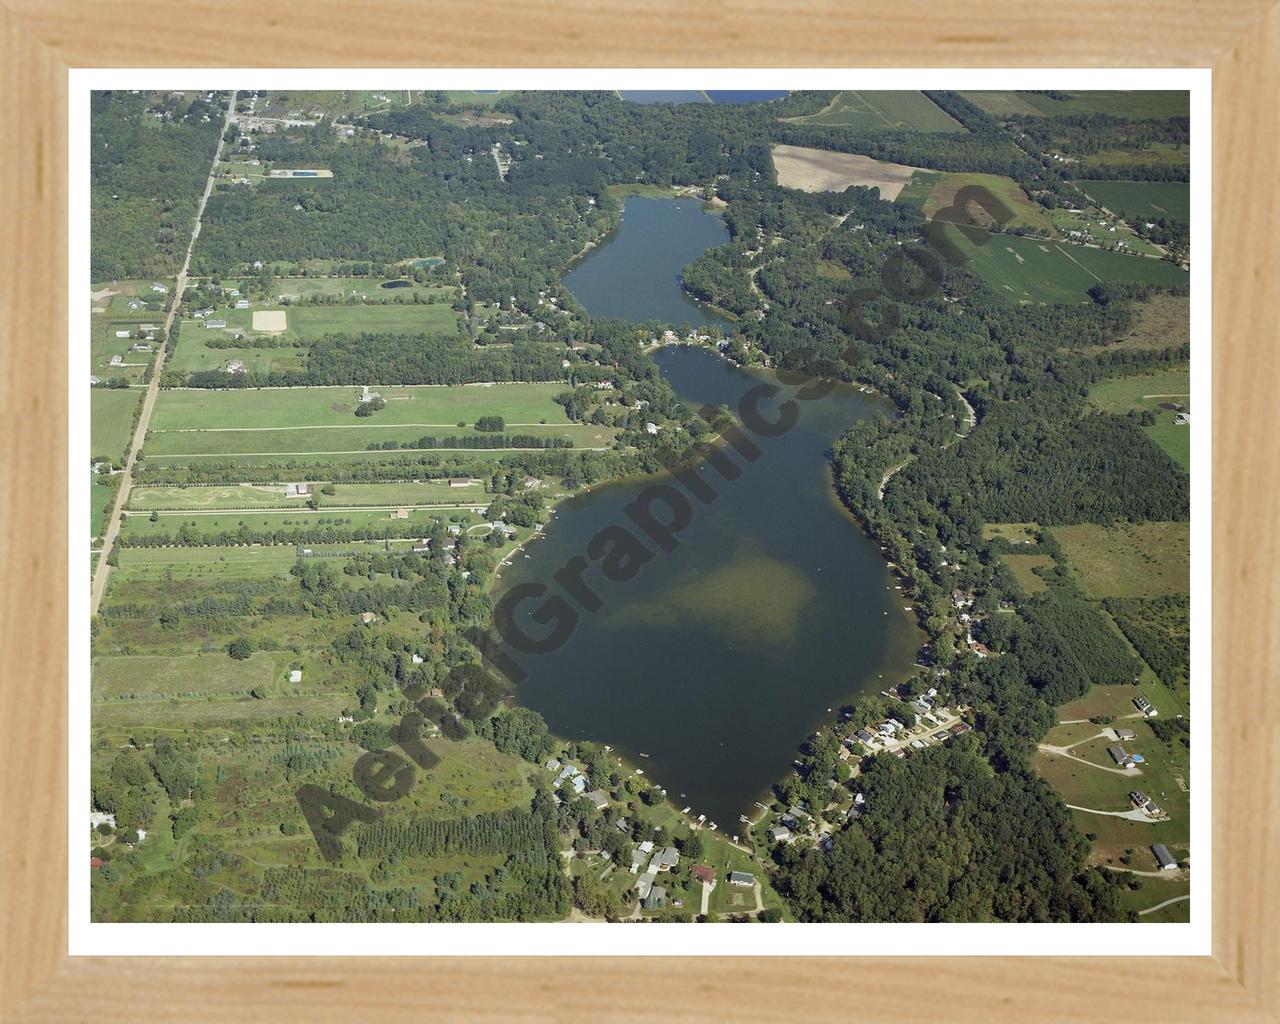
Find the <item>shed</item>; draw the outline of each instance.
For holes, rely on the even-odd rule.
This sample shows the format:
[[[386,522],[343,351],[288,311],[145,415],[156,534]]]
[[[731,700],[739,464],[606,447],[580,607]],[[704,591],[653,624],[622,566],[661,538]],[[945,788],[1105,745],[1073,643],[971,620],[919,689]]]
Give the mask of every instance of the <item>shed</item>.
[[[754,886],[755,882],[755,878],[753,874],[747,872],[735,871],[731,871],[729,875],[729,884],[739,886]]]
[[[1156,858],[1160,870],[1173,870],[1178,867],[1178,863],[1164,844],[1156,844],[1151,847],[1152,851]]]
[[[302,680],[302,671],[299,669],[294,669],[290,671],[289,680],[292,683],[300,683]]]

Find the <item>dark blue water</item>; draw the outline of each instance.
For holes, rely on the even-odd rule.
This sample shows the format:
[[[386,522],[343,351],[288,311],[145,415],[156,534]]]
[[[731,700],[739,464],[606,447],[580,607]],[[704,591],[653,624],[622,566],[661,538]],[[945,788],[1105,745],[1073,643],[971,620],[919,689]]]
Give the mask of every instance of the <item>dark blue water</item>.
[[[781,437],[757,441],[764,454],[754,463],[735,460],[742,470],[737,480],[725,481],[708,465],[697,471],[718,495],[709,505],[690,500],[694,517],[669,555],[648,542],[653,555],[633,580],[609,582],[595,559],[583,577],[604,603],[593,614],[574,604],[578,621],[566,643],[553,653],[519,656],[530,677],[518,689],[518,700],[540,712],[557,735],[612,744],[667,790],[675,804],[708,816],[730,835],[742,833],[737,818],[787,773],[800,745],[840,703],[861,692],[876,691],[908,671],[923,636],[905,611],[877,545],[869,541],[834,496],[827,453],[832,441],[858,419],[893,410],[885,400],[843,387],[825,398],[802,404],[799,422]],[[587,556],[589,539],[606,527],[620,525],[639,535],[623,509],[654,482],[675,483],[664,476],[615,481],[567,501],[539,539],[502,572],[501,587],[527,581],[549,585],[549,593],[521,608],[533,614],[546,596],[566,594],[552,574],[575,556]],[[737,405],[744,392],[774,377],[733,367],[705,348],[667,347],[656,356],[662,372],[686,402]],[[546,636],[547,628],[522,615],[517,618],[532,635]],[[761,406],[770,417],[777,400]],[[795,391],[785,387],[778,402]]]
[[[719,215],[705,213],[698,199],[661,199],[633,196],[626,198],[621,226],[604,242],[585,257],[563,278],[563,283],[591,315],[625,318],[636,321],[655,319],[675,325],[705,326],[717,325],[727,330],[733,325],[686,296],[681,285],[682,268],[703,254],[709,248],[727,243],[730,237]]]
[[[696,90],[620,90],[620,95],[626,100],[641,104],[674,103],[706,103],[710,101],[702,91]]]
[[[706,94],[715,104],[730,105],[736,105],[760,102],[766,102],[782,98],[788,95],[787,90],[707,90]]]

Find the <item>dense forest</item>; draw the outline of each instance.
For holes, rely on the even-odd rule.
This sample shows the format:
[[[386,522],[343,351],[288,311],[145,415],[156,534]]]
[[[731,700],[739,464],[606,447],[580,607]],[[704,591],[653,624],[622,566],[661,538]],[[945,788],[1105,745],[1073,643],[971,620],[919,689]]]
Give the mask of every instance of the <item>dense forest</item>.
[[[94,91],[91,95],[91,279],[97,281],[145,277],[173,277],[181,263],[191,234],[191,226],[217,144],[226,107],[225,93],[191,99],[177,92],[160,102],[135,93]]]

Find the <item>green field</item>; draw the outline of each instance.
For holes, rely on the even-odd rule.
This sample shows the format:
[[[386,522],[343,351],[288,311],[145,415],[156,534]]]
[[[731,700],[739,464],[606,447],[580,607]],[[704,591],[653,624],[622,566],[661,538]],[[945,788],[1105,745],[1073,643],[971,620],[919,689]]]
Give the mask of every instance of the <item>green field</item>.
[[[1035,231],[1052,232],[1053,226],[1045,210],[1029,198],[1019,185],[1010,178],[996,174],[923,171],[915,172],[895,201],[919,210],[928,218],[932,218],[939,210],[952,205],[958,190],[975,185],[992,194],[1008,208],[1013,216],[1002,225],[1008,229],[1022,228]]]
[[[305,304],[293,306],[261,306],[257,311],[280,310],[285,311],[288,326],[285,331],[269,335],[253,330],[253,309],[219,308],[211,319],[226,320],[226,328],[206,328],[201,320],[184,320],[178,328],[178,345],[167,367],[175,370],[194,371],[223,369],[232,358],[242,360],[249,372],[261,373],[304,368],[306,350],[287,344],[273,348],[241,347],[208,347],[206,341],[227,339],[239,330],[248,340],[270,336],[287,343],[309,344],[329,335],[355,336],[362,334],[419,334],[453,336],[457,331],[458,315],[447,302],[415,303],[380,302],[343,305]]]
[[[1091,405],[1106,412],[1123,413],[1133,410],[1148,410],[1156,415],[1156,423],[1142,427],[1149,437],[1186,470],[1190,469],[1190,424],[1178,425],[1175,421],[1179,411],[1190,412],[1190,390],[1189,369],[1181,368],[1105,381],[1090,387],[1089,398]],[[1176,404],[1182,408],[1178,410],[1161,407]]]
[[[413,284],[402,288],[383,288],[382,285],[398,279],[355,277],[287,277],[275,279],[272,290],[276,296],[284,296],[292,302],[313,298],[333,296],[359,300],[365,304],[407,304],[414,296],[424,298],[435,295],[446,297],[442,304],[447,308],[456,290],[451,286]]]
[[[259,650],[245,660],[232,659],[223,652],[180,656],[116,656],[94,658],[92,668],[92,694],[95,702],[124,699],[158,699],[210,694],[242,694],[253,688],[285,683],[290,659],[288,652],[273,654]]]
[[[1183,91],[1074,90],[1067,93],[1069,99],[1055,99],[1041,92],[1025,91],[964,91],[961,95],[995,117],[1006,117],[1011,115],[1054,116],[1098,113],[1133,119],[1183,117],[1189,116],[1189,92]]]
[[[112,580],[118,576],[122,582],[166,579],[286,577],[297,560],[297,552],[293,545],[272,546],[201,548],[124,548],[120,554],[119,567]]]
[[[1079,180],[1074,183],[1096,202],[1117,214],[1131,220],[1142,221],[1160,218],[1190,224],[1190,185],[1182,182],[1109,181]]]
[[[985,523],[982,529],[982,539],[989,540],[999,538],[1015,543],[1034,543],[1041,527],[1036,523]]]
[[[1052,569],[1055,564],[1053,557],[1046,554],[1005,554],[1000,556],[1002,561],[1008,566],[1018,583],[1027,594],[1033,594],[1047,589],[1047,582],[1040,576],[1035,574],[1034,569]]]
[[[91,454],[95,457],[100,456],[116,462],[123,461],[133,432],[134,416],[142,399],[143,391],[137,388],[121,389],[93,388],[91,392],[90,439]]]
[[[380,423],[361,423],[354,420],[351,426],[283,427],[248,429],[221,428],[204,430],[150,431],[146,447],[146,456],[188,456],[201,457],[264,454],[288,454],[359,453],[368,449],[369,444],[393,441],[412,448],[420,438],[481,437],[470,426]],[[613,444],[614,429],[587,424],[562,423],[554,425],[534,425],[511,427],[509,431],[541,438],[569,438],[578,448],[603,448]],[[442,450],[468,451],[466,446],[446,446]]]
[[[464,509],[434,507],[410,510],[407,519],[396,521],[388,510],[348,511],[328,511],[323,508],[314,514],[283,511],[201,513],[160,513],[154,522],[145,514],[126,515],[122,536],[127,540],[160,534],[174,535],[184,527],[203,535],[238,530],[243,527],[252,531],[289,530],[304,527],[354,529],[398,525],[413,529],[415,533],[411,540],[428,533],[435,521],[442,520],[473,526],[481,522],[475,513]],[[488,533],[489,526],[482,523],[474,532],[478,534]],[[205,551],[222,550],[208,547]]]
[[[1189,275],[1179,267],[1165,261],[1033,238],[1001,234],[992,236],[981,245],[975,244],[953,227],[947,233],[968,258],[967,266],[989,283],[996,292],[1012,302],[1029,303],[1065,303],[1090,301],[1087,290],[1100,282],[1117,280],[1146,282],[1168,285],[1186,285]]]
[[[285,498],[283,485],[231,485],[176,487],[135,487],[130,494],[129,508],[144,511],[154,509],[186,511],[204,511],[264,508],[302,510],[306,504],[302,498]],[[478,503],[486,501],[484,488],[479,483],[464,487],[452,487],[445,481],[404,481],[381,483],[339,483],[334,485],[335,495],[312,494],[324,505],[412,505]],[[314,482],[313,491],[318,491],[321,482]]]
[[[963,126],[919,91],[845,91],[839,93],[827,107],[814,114],[784,119],[792,122],[818,126],[868,130],[889,129],[907,129],[930,133],[946,133],[967,131]]]
[[[201,390],[168,390],[160,392],[150,426],[156,431],[188,430],[224,428],[259,429],[290,427],[385,425],[443,426],[458,430],[457,423],[462,421],[468,430],[481,415],[503,415],[509,432],[515,426],[569,423],[563,407],[553,402],[553,397],[566,389],[563,383],[500,383],[453,386],[399,386],[374,388],[387,401],[386,407],[364,421],[353,416],[361,395],[358,387],[319,387],[223,391]]]
[[[1152,522],[1105,527],[1092,524],[1053,527],[1051,532],[1062,548],[1069,569],[1087,595],[1096,599],[1111,597],[1143,597],[1167,594],[1188,594],[1190,553],[1189,522]]]

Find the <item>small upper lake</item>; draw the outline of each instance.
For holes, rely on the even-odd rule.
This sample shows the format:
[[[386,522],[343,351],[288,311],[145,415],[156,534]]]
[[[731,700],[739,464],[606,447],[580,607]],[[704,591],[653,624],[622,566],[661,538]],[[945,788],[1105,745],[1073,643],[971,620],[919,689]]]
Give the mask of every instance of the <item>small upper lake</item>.
[[[877,691],[908,672],[922,638],[876,544],[867,539],[833,493],[829,455],[830,444],[858,419],[894,411],[885,399],[840,386],[826,397],[801,404],[798,424],[777,438],[756,440],[763,454],[752,464],[733,457],[742,474],[730,482],[704,463],[696,472],[718,495],[709,505],[690,500],[694,515],[670,555],[647,543],[654,556],[627,582],[609,582],[595,559],[583,577],[604,603],[594,613],[572,604],[580,618],[566,644],[550,654],[516,656],[530,676],[518,688],[518,701],[539,711],[557,735],[611,744],[668,791],[676,807],[706,815],[730,835],[744,832],[737,818],[788,772],[798,747],[835,708],[859,692]],[[566,501],[541,535],[501,573],[500,588],[523,582],[546,584],[548,596],[565,594],[553,574],[575,556],[587,556],[589,540],[607,526],[622,526],[643,539],[623,509],[654,482],[673,483],[670,476],[612,481]],[[736,409],[743,393],[776,377],[735,367],[707,349],[671,345],[655,356],[663,374],[690,405],[723,404]],[[549,627],[530,621],[542,601],[525,600],[516,619],[531,636],[544,637]],[[797,389],[787,386],[760,406],[767,418]]]
[[[686,296],[681,283],[682,269],[710,248],[728,243],[729,234],[720,215],[704,212],[702,201],[692,198],[654,198],[631,196],[626,198],[620,227],[565,275],[563,283],[591,315],[638,320],[656,319],[676,325],[687,323],[693,326],[717,325],[729,329],[730,323]]]
[[[722,105],[736,105],[759,102],[766,102],[784,97],[789,93],[785,90],[624,90],[619,92],[623,99],[640,104],[679,103],[705,103],[709,102]]]

